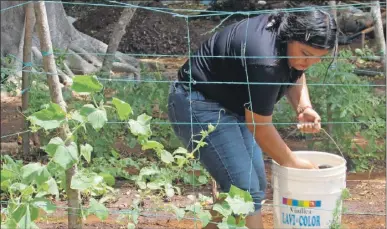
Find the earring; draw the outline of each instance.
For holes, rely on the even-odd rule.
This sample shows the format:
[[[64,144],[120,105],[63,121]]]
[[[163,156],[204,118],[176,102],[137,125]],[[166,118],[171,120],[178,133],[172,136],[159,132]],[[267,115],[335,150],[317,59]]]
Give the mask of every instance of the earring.
[[[275,19],[273,19],[267,24],[266,28],[271,28],[275,23]]]

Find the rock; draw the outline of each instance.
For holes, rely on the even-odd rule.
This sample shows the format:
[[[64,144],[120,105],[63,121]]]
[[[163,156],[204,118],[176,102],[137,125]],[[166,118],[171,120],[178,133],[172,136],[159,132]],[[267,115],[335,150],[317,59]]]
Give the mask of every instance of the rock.
[[[373,22],[372,15],[368,12],[364,12],[361,10],[354,7],[348,7],[348,8],[341,10],[338,11],[338,16],[337,14],[338,22],[341,31],[346,34],[351,33],[355,33],[359,32],[368,27],[372,26]]]
[[[76,20],[77,22],[77,18],[71,17],[72,16],[67,16],[67,18],[70,24],[73,24]]]

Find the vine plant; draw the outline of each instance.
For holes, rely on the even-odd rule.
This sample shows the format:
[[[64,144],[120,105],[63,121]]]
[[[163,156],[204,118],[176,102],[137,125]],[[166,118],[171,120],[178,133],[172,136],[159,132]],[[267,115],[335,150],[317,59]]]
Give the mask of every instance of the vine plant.
[[[2,156],[1,185],[1,190],[7,194],[7,201],[1,203],[5,206],[1,210],[5,216],[2,223],[6,228],[38,228],[35,222],[39,217],[41,211],[52,214],[56,209],[56,205],[52,202],[53,196],[56,200],[64,193],[66,185],[65,170],[77,163],[79,170],[73,177],[71,181],[71,188],[80,190],[83,195],[89,197],[89,207],[80,209],[84,217],[93,214],[103,220],[108,218],[109,212],[104,204],[105,198],[97,199],[115,190],[109,185],[114,185],[114,178],[104,174],[99,174],[85,167],[84,164],[90,164],[93,158],[93,146],[87,143],[84,144],[77,139],[77,131],[83,128],[87,134],[87,129],[101,130],[108,121],[107,109],[113,109],[119,121],[126,122],[130,131],[137,139],[143,150],[153,150],[165,166],[179,170],[194,159],[194,153],[206,145],[205,138],[217,127],[209,124],[208,129],[201,132],[201,139],[196,142],[197,146],[191,153],[186,148],[179,147],[171,153],[165,149],[164,145],[157,141],[151,140],[151,117],[144,113],[134,118],[132,107],[127,103],[117,98],[113,97],[111,101],[96,101],[95,95],[103,90],[103,86],[95,76],[82,75],[73,77],[72,90],[77,93],[82,93],[89,96],[91,103],[84,105],[80,108],[65,112],[56,103],[50,103],[40,110],[30,115],[28,119],[31,123],[31,130],[35,132],[41,130],[55,133],[55,129],[66,123],[71,127],[71,133],[64,139],[53,136],[43,148],[48,157],[48,163],[35,162],[24,164],[20,161],[16,161],[8,156]],[[246,215],[254,210],[254,204],[249,193],[232,186],[229,192],[219,194],[219,198],[224,200],[214,205],[213,210],[223,217],[223,221],[217,225],[222,229],[235,227],[244,228]],[[143,191],[161,190],[169,197],[175,195],[175,191],[181,193],[179,189],[163,179],[164,171],[153,166],[144,166],[140,171],[135,181],[136,185]],[[183,209],[171,204],[168,209],[174,212],[179,220],[188,214],[199,218],[203,227],[210,222],[212,217],[209,210],[203,208],[203,201],[207,199],[203,195],[200,200]],[[134,200],[129,213],[122,213],[122,217],[129,219],[128,228],[134,228],[137,223],[140,213],[139,200]],[[155,176],[160,176],[159,179],[150,179]]]

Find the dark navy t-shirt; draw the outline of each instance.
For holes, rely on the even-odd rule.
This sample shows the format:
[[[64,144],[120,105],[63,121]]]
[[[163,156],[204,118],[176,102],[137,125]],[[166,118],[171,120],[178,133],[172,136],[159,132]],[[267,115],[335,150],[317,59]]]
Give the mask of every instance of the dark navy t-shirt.
[[[182,67],[177,74],[180,81],[190,81],[190,65],[192,77],[193,88],[203,93],[207,99],[217,101],[227,109],[240,115],[245,115],[245,108],[261,115],[271,115],[275,104],[283,97],[285,92],[289,85],[281,85],[281,83],[295,82],[304,72],[289,68],[286,57],[286,43],[279,42],[276,38],[276,33],[265,28],[268,22],[268,15],[264,14],[235,23],[226,27],[222,30],[216,33],[206,41],[202,45]]]

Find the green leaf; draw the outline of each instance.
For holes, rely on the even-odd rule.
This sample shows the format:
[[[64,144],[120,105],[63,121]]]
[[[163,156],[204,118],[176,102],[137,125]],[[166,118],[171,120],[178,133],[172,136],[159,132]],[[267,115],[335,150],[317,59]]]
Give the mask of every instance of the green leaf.
[[[167,184],[166,186],[165,184],[165,192],[167,197],[172,198],[175,194],[175,192],[173,186],[171,184]]]
[[[81,116],[87,117],[90,114],[96,111],[97,109],[94,105],[90,104],[85,104],[80,110],[80,112],[79,110]]]
[[[227,203],[231,206],[230,207],[233,212],[234,213],[238,215],[243,214],[248,214],[252,212],[254,212],[254,202],[251,201],[247,202],[240,196],[237,196],[237,195],[233,197],[229,196],[226,199]]]
[[[9,179],[15,178],[16,176],[16,174],[15,173],[11,171],[6,169],[2,169],[0,173],[1,173],[1,182],[5,181]]]
[[[121,121],[122,120],[127,120],[132,113],[133,115],[133,111],[130,105],[127,103],[119,99],[114,97],[112,100],[113,105],[114,105],[117,110],[118,115]]]
[[[48,180],[51,176],[46,167],[47,166],[43,166],[39,163],[30,163],[32,164],[28,164],[22,167],[21,172],[22,170],[22,176],[23,180],[29,183],[31,183],[35,180],[37,184],[42,184]]]
[[[243,197],[241,198],[247,202],[253,202],[252,195],[251,197],[250,193],[237,187],[233,185],[232,184],[229,191],[229,195],[232,197],[238,196]]]
[[[83,156],[88,163],[90,163],[91,159],[91,152],[93,151],[93,147],[90,145],[86,143],[86,144],[80,146],[81,155]]]
[[[90,201],[90,206],[88,210],[89,215],[90,214],[94,214],[101,220],[105,220],[107,219],[109,214],[108,210],[103,204],[98,202],[98,201],[93,198],[91,198]]]
[[[47,108],[34,113],[30,116],[27,118],[31,123],[32,125],[36,125],[41,127],[47,130],[58,128],[65,119],[66,118],[66,114],[61,108],[58,104],[52,103],[51,102]]]
[[[112,149],[111,152],[112,156],[117,159],[121,158],[120,157],[120,155],[116,150]]]
[[[9,188],[10,191],[13,192],[21,192],[27,188],[28,186],[24,184],[20,183],[12,183],[10,187]]]
[[[54,213],[56,209],[56,205],[52,203],[52,202],[47,199],[43,198],[35,198],[32,202],[33,205],[43,210],[47,213],[49,214]]]
[[[24,203],[20,204],[12,213],[12,218],[18,223],[23,217],[26,214],[27,210],[27,205]]]
[[[73,189],[81,190],[82,191],[93,187],[99,185],[102,181],[103,183],[103,177],[102,177],[95,173],[90,173],[83,171],[81,172],[79,172],[72,177],[71,186],[72,190]]]
[[[185,210],[176,206],[172,204],[170,206],[174,212],[176,216],[178,221],[179,221],[184,218],[185,214]]]
[[[208,180],[206,176],[201,175],[198,177],[198,181],[202,184],[204,184],[208,183]]]
[[[136,183],[139,187],[141,189],[146,189],[147,187],[146,183],[144,182],[146,181],[141,180],[137,180]]]
[[[188,150],[182,147],[178,147],[173,153],[173,155],[180,154],[185,155],[189,154]]]
[[[59,191],[57,183],[55,179],[53,178],[49,179],[46,183],[48,186],[47,191],[48,193],[56,196],[56,199],[60,198],[59,197]]]
[[[154,181],[147,183],[147,187],[152,190],[156,190],[161,189],[161,186],[164,185],[160,182],[158,181]]]
[[[169,164],[173,162],[174,162],[174,158],[171,153],[165,150],[161,150],[160,155],[161,153],[161,159],[164,163]]]
[[[210,133],[214,131],[215,129],[215,128],[212,124],[208,124],[208,132]]]
[[[92,125],[94,129],[98,130],[104,126],[104,125],[107,121],[107,116],[106,111],[102,109],[96,108],[91,104],[85,104],[80,110],[80,114],[86,117],[87,117],[87,121]]]
[[[54,156],[57,150],[58,146],[62,145],[63,147],[64,143],[63,140],[59,137],[54,137],[56,138],[52,138],[49,142],[47,146],[43,147],[43,151],[44,149],[46,153],[47,152],[52,158]]]
[[[129,122],[130,129],[132,134],[136,136],[140,135],[149,136],[151,135],[150,123],[151,117],[145,114],[141,114],[141,115],[137,117],[137,120],[130,119]]]
[[[347,110],[346,109],[342,110],[342,112],[340,114],[340,118],[342,118],[346,116],[347,114]]]
[[[30,217],[31,221],[36,221],[34,220],[38,219],[39,215],[39,208],[38,208],[35,206],[31,204],[28,205],[30,212]]]
[[[68,169],[74,165],[78,160],[78,153],[76,144],[73,142],[72,142],[67,146],[63,145],[59,145],[57,149],[53,158],[53,161],[59,164],[62,168],[67,169]]]
[[[35,217],[36,217],[36,211],[31,214],[31,210],[29,205],[26,205],[26,210],[25,214],[20,220],[18,223],[19,227],[22,228],[34,229],[38,229],[37,225],[31,220]]]
[[[230,215],[231,215],[232,211],[230,208],[229,204],[227,202],[223,201],[222,203],[217,203],[213,206],[213,210],[218,212],[222,215],[226,217]]]
[[[95,130],[98,130],[102,128],[108,120],[107,119],[107,115],[105,110],[97,109],[96,110],[87,116],[88,121],[89,121]]]
[[[1,186],[0,186],[2,191],[7,192],[8,192],[9,187],[11,186],[12,182],[11,180],[3,180],[5,181],[1,181]]]
[[[32,195],[35,191],[34,187],[31,185],[25,188],[25,189],[21,191],[21,194],[22,198],[26,199],[28,200]]]
[[[12,229],[17,228],[17,224],[15,220],[12,218],[7,218],[5,222],[3,222],[5,223],[1,222],[1,225],[4,226],[4,229]]]
[[[85,122],[86,120],[85,116],[82,116],[79,111],[75,110],[77,111],[71,112],[70,116],[72,120],[75,120],[81,123]]]
[[[228,226],[227,221],[223,221],[223,222],[217,224],[218,229],[230,229],[229,224]],[[233,228],[231,229],[236,229],[234,228]]]
[[[159,170],[151,167],[145,167],[141,168],[139,175],[142,176],[146,176],[150,175],[159,174],[160,172]]]
[[[74,77],[73,78],[72,90],[73,90],[79,93],[88,93],[99,92],[102,90],[103,86],[98,80],[96,76],[94,74],[93,76],[87,75],[78,75]]]
[[[362,56],[364,54],[362,50],[358,48],[356,48],[355,51],[356,54],[360,56]]]
[[[198,216],[201,222],[202,227],[204,227],[211,221],[212,217],[212,216],[209,211],[202,211],[198,213]]]
[[[109,173],[105,172],[102,172],[98,174],[103,177],[103,179],[107,185],[112,186],[116,185],[115,184],[115,178]]]
[[[186,206],[186,210],[189,211],[194,212],[192,213],[197,213],[202,211],[202,207],[199,203],[196,203]]]
[[[54,103],[50,103],[47,108],[44,109],[34,113],[30,116],[33,116],[37,118],[38,120],[45,121],[56,120],[60,121],[65,119],[66,118],[66,114],[58,104]]]
[[[155,149],[162,149],[165,147],[160,143],[156,141],[150,140],[148,141],[146,141],[142,146],[142,150]]]
[[[230,226],[236,226],[236,220],[234,216],[228,216],[227,220],[227,224]]]

